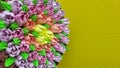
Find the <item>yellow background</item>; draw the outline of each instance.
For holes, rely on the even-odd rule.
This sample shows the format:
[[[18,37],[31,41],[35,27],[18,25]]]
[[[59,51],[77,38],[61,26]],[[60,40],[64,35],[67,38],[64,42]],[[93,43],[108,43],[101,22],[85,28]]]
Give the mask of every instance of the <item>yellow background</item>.
[[[66,13],[66,17],[70,17],[69,18],[71,22],[70,27],[71,31],[70,36],[70,44],[67,46],[71,49],[65,53],[63,59],[59,65],[58,68],[120,68],[120,0],[58,0],[58,2],[60,2],[63,9]]]

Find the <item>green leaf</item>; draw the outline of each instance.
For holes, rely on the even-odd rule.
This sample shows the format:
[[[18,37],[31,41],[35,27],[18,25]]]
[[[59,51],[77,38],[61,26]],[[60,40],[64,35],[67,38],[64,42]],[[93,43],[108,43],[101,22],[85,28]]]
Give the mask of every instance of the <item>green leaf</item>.
[[[51,50],[57,57],[58,53],[59,52],[55,52],[57,51],[53,48],[55,47],[51,47]]]
[[[61,20],[57,21],[61,24],[64,22]]]
[[[42,50],[38,52],[39,55],[46,56],[46,51],[44,50]]]
[[[1,51],[7,48],[7,42],[0,42],[0,51]]]
[[[56,52],[57,51],[53,48],[55,47],[51,47],[52,52]]]
[[[22,8],[23,11],[28,12],[28,6],[27,5],[23,5]]]
[[[47,44],[51,44],[51,41],[49,40],[48,39]]]
[[[59,39],[63,38],[58,34],[54,34],[54,36],[55,36]]]
[[[29,31],[27,28],[23,28],[22,30],[24,34],[24,35],[28,35]]]
[[[44,26],[48,29],[50,26],[47,24],[41,24]]]
[[[45,15],[48,15],[48,11],[46,9],[44,12]]]
[[[21,56],[22,56],[24,60],[27,60],[29,55],[27,52],[21,52]]]
[[[34,60],[32,61],[33,65],[37,67],[39,65],[39,61],[38,60]]]
[[[10,57],[6,59],[4,65],[5,63],[5,67],[9,67],[10,66],[14,63],[16,59],[12,57]]]
[[[12,11],[12,7],[11,4],[8,3],[4,1],[0,1],[0,5],[2,10]]]
[[[22,0],[18,0],[22,2],[24,1]]]
[[[58,11],[58,9],[54,9],[54,13],[57,13]]]
[[[4,21],[2,20],[0,20],[0,30],[7,27],[6,26],[6,25]]]
[[[70,50],[66,45],[65,47],[68,52]]]
[[[14,30],[18,28],[18,24],[15,22],[10,24],[10,29]]]
[[[37,0],[34,0],[32,1],[35,6],[37,4]]]
[[[67,46],[62,43],[59,44],[66,49],[68,52],[69,48]]]
[[[47,58],[46,61],[46,65],[49,65],[49,62]]]
[[[57,66],[55,62],[54,63],[54,68],[57,68]]]
[[[33,51],[36,49],[34,45],[35,44],[30,44],[30,50]]]
[[[36,16],[35,14],[31,16],[30,19],[35,22],[37,19],[37,14]]]
[[[48,3],[48,0],[44,0],[43,3],[46,4]]]
[[[18,38],[13,38],[13,44],[18,45],[20,44],[21,40]]]
[[[35,31],[33,31],[32,34],[33,36],[38,37],[39,35],[39,33]]]
[[[68,34],[64,32],[61,33],[65,36],[68,36]]]

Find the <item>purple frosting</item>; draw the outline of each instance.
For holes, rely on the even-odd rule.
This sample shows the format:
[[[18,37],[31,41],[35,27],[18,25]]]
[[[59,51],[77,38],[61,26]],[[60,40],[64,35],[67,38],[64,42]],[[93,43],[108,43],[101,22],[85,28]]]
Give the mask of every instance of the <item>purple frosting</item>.
[[[30,44],[26,43],[26,41],[22,40],[20,44],[20,50],[23,52],[29,52],[30,50],[29,49],[29,45]]]
[[[53,60],[57,62],[60,62],[62,60],[62,56],[60,54],[56,56],[54,56]]]
[[[58,21],[59,20],[64,16],[64,11],[63,10],[59,10],[56,14],[53,15],[53,18]]]
[[[32,63],[27,61],[28,60],[23,60],[21,56],[18,56],[16,61],[15,62],[16,66],[18,66],[18,68],[35,68]]]
[[[48,63],[47,68],[55,68],[55,66],[54,61],[49,61],[49,65]]]
[[[54,7],[50,5],[48,5],[45,10],[47,10],[49,15],[53,15],[54,13]]]
[[[12,6],[12,11],[14,14],[18,14],[21,10],[21,6],[23,5],[21,1],[17,0],[12,0],[7,2],[10,3]]]
[[[68,25],[70,23],[68,19],[66,18],[62,18],[64,19],[60,19],[64,22],[61,24]]]
[[[68,37],[62,36],[61,42],[65,44],[68,44],[69,42],[69,41]]]
[[[57,51],[61,53],[65,53],[66,49],[62,46],[59,44],[55,45],[54,46],[54,47]]]
[[[48,5],[53,5],[51,4],[55,1],[53,0],[48,0],[47,6]]]
[[[64,34],[59,34],[62,38],[61,37],[61,42],[64,44],[68,44],[69,42],[69,38],[68,37],[63,35]]]
[[[38,58],[38,53],[35,51],[34,51],[30,53],[29,54],[28,60],[31,61],[32,61]]]
[[[39,11],[37,11],[35,6],[34,5],[30,5],[29,7],[28,5],[29,11],[28,12],[29,16],[30,16],[37,13]]]
[[[61,26],[61,30],[68,34],[69,34],[70,31],[67,25],[65,25],[70,23],[68,22],[64,22],[63,20],[63,24],[58,24]]]
[[[45,8],[45,5],[41,3],[40,3],[36,5],[36,9],[37,13],[41,13]]]
[[[40,64],[44,64],[45,63],[47,58],[44,56],[39,55],[38,58]]]
[[[48,67],[44,64],[40,64],[37,68],[46,68]]]
[[[19,46],[15,45],[14,46],[12,42],[11,42],[9,43],[8,44],[8,49],[7,47],[6,52],[10,55],[8,56],[14,57],[19,55],[20,53]]]
[[[23,3],[29,6],[29,5],[33,5],[33,1],[32,3],[33,0],[23,0]]]
[[[12,13],[8,11],[2,11],[4,12],[0,13],[0,19],[3,19],[8,26],[10,23],[15,21],[14,16],[16,16]]]
[[[45,56],[49,59],[48,60],[52,61],[54,57],[54,56],[53,52],[47,52],[47,56]]]
[[[56,2],[53,2],[52,4],[54,8],[55,9],[60,10],[60,4]]]
[[[20,25],[18,26],[21,26],[26,23],[29,16],[28,15],[28,14],[23,11],[19,12],[15,17],[15,21]]]
[[[21,28],[17,28],[19,29],[13,31],[12,34],[14,38],[16,38],[23,39],[24,37],[24,36],[23,32]]]
[[[4,30],[3,28],[0,32],[0,40],[2,41],[6,41],[6,42],[10,41],[13,37],[12,35],[12,31],[9,29],[4,28]]]

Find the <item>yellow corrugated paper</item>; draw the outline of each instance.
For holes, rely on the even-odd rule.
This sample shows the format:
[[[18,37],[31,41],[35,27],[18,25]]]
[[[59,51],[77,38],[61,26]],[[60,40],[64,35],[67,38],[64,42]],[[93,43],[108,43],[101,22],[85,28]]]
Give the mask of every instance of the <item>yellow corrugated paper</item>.
[[[65,53],[64,56],[63,60],[61,62],[58,66],[58,68],[120,68],[120,0],[58,0],[59,3],[61,3],[61,5],[66,14],[66,17],[70,17],[69,18],[71,22],[70,27],[71,32],[70,33],[70,44],[67,46],[71,49]]]

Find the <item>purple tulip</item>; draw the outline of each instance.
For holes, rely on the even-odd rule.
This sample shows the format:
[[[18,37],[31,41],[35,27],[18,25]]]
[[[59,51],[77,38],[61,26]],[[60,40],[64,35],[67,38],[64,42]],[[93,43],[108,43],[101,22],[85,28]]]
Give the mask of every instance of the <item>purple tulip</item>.
[[[58,56],[54,56],[53,60],[56,62],[60,62],[62,60],[62,56],[59,54]]]
[[[55,45],[54,47],[57,51],[61,53],[65,53],[66,49],[62,46],[59,44]]]
[[[45,8],[46,6],[44,4],[40,3],[36,5],[36,10],[38,14],[42,12]]]
[[[45,63],[47,58],[44,56],[40,56],[39,54],[38,59],[40,64],[44,64]]]
[[[30,61],[32,61],[38,58],[38,53],[35,51],[34,51],[30,53],[28,59]]]
[[[14,16],[15,16],[12,12],[6,11],[2,11],[4,12],[0,13],[0,19],[3,19],[8,26],[10,23],[15,21]]]
[[[30,5],[34,5],[32,1],[34,0],[23,0],[23,3],[29,6]]]
[[[68,37],[64,36],[62,36],[61,42],[64,44],[68,44],[69,42],[69,41]]]
[[[29,16],[30,16],[37,13],[36,6],[32,5],[30,5],[29,7],[28,5],[29,11],[28,12]]]
[[[23,5],[21,1],[17,0],[11,0],[7,2],[10,3],[12,6],[12,11],[14,14],[18,14],[21,10],[21,6]]]
[[[61,26],[61,30],[66,33],[69,34],[70,31],[67,24],[69,23],[65,22],[61,23],[63,24],[59,24],[57,25]]]
[[[20,44],[20,50],[23,52],[29,52],[30,50],[29,49],[29,45],[30,44],[26,43],[23,39]]]
[[[40,64],[37,68],[46,68],[48,67],[44,64]]]
[[[43,0],[38,0],[38,4],[44,3],[43,2]]]
[[[63,16],[64,18],[64,11],[63,10],[59,10],[56,14],[53,15],[53,18],[57,21],[61,19]]]
[[[21,56],[18,56],[16,61],[15,62],[16,66],[18,66],[18,68],[35,68],[32,63],[28,62],[27,60],[23,60]]]
[[[55,68],[55,64],[54,61],[49,61],[49,65],[48,63],[47,68]]]
[[[49,59],[48,60],[52,61],[54,57],[54,56],[53,52],[47,52],[47,56],[45,56]]]
[[[49,5],[48,5],[45,10],[46,10],[48,11],[48,15],[53,15],[54,14],[54,10],[53,6]]]
[[[28,18],[28,14],[26,12],[22,11],[20,13],[15,16],[15,20],[19,25],[20,26],[21,26],[26,23]]]
[[[2,41],[6,41],[6,42],[10,41],[13,37],[12,35],[12,31],[9,29],[4,28],[4,30],[3,28],[0,32],[0,40]]]
[[[66,18],[62,18],[64,19],[61,19],[63,23],[61,24],[68,25],[70,23],[68,19]]]
[[[33,63],[28,62],[25,66],[25,68],[37,68],[35,67],[34,67]]]
[[[21,28],[17,28],[19,29],[13,31],[12,34],[14,38],[16,38],[23,39],[24,37],[24,36],[23,32]]]
[[[70,31],[68,27],[64,27],[64,30],[63,31],[68,34],[69,34]]]
[[[12,45],[14,44],[10,42],[9,44],[8,42],[8,49],[7,47],[6,52],[10,55],[8,56],[14,57],[19,55],[20,53],[19,46],[15,45]]]
[[[48,5],[52,5],[54,1],[55,0],[48,0],[47,6]]]
[[[64,32],[68,34],[69,34],[70,31],[67,24],[69,23],[66,22],[61,23],[63,24],[58,24],[63,28],[61,28],[63,32]]]
[[[54,8],[55,9],[60,10],[60,4],[57,2],[53,2],[52,4]]]

